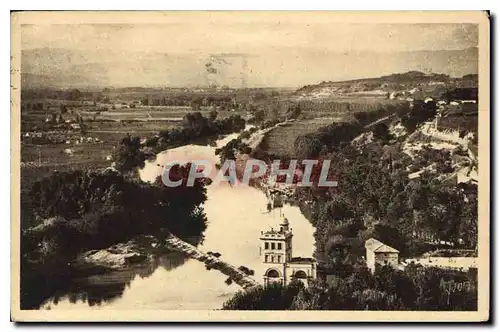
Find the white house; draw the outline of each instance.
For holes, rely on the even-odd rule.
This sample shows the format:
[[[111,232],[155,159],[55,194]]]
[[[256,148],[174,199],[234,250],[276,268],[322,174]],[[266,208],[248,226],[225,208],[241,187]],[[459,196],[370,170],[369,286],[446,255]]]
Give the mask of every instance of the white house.
[[[261,232],[260,241],[261,239],[260,254],[262,259],[263,281],[264,285],[271,283],[278,283],[282,285],[286,285],[296,279],[300,280],[307,286],[311,280],[316,279],[316,261],[312,258],[292,257],[292,230],[290,229],[288,220],[285,217],[278,230],[273,230]]]
[[[365,242],[366,254],[366,259],[367,267],[373,272],[375,269],[376,264],[385,265],[390,265],[396,268],[399,263],[399,251],[373,238],[371,238]]]

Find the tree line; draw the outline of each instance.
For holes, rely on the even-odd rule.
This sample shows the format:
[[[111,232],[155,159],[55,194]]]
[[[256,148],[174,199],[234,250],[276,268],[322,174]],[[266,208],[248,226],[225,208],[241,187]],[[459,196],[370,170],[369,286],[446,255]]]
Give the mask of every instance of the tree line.
[[[125,242],[139,235],[151,235],[160,237],[170,232],[188,241],[201,240],[206,226],[206,218],[201,205],[207,198],[204,179],[197,179],[193,187],[182,186],[174,188],[164,186],[159,176],[154,183],[145,183],[112,170],[100,171],[78,171],[57,172],[34,183],[31,189],[22,199],[21,276],[21,304],[23,308],[35,307],[62,285],[72,271],[69,263],[79,254],[86,251],[105,248],[118,243]],[[186,181],[191,165],[173,167],[171,173]]]
[[[139,137],[131,137],[129,134],[120,141],[114,154],[115,168],[122,172],[133,172],[140,168],[144,167],[145,160],[149,158],[154,158],[156,154],[169,148],[187,144],[206,143],[219,136],[241,131],[245,128],[245,120],[239,115],[234,115],[221,119],[217,119],[217,112],[211,112],[209,117],[204,117],[199,111],[185,115],[182,121],[182,127],[160,131],[157,135],[147,138],[142,144]]]
[[[403,271],[393,269],[389,266],[378,266],[373,274],[366,267],[357,266],[353,272],[345,277],[336,277],[327,281],[321,280],[312,283],[311,287],[305,287],[301,281],[295,280],[285,287],[276,283],[263,287],[258,287],[245,292],[240,291],[223,304],[223,309],[228,310],[401,310],[424,311],[477,311],[477,270],[472,268],[469,272],[455,271],[447,271],[435,268],[428,268],[417,265],[410,265]],[[469,287],[453,287],[449,285],[461,285],[465,284]]]

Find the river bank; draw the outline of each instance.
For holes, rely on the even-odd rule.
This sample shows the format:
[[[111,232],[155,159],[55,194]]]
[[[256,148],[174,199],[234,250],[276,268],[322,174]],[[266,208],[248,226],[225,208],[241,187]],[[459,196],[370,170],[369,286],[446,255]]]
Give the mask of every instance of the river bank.
[[[207,225],[203,242],[194,248],[189,247],[193,256],[165,254],[155,258],[153,264],[137,268],[136,273],[128,272],[124,281],[120,281],[124,286],[116,287],[115,295],[91,308],[114,309],[130,309],[173,310],[186,309],[213,310],[220,309],[223,303],[229,299],[243,287],[234,282],[229,285],[225,283],[229,275],[241,279],[240,283],[251,287],[254,283],[245,278],[237,267],[244,266],[256,273],[250,279],[260,283],[265,270],[259,251],[259,237],[261,232],[277,226],[285,215],[289,219],[291,228],[297,236],[294,240],[294,256],[311,257],[314,251],[314,228],[302,214],[298,207],[285,204],[281,211],[275,210],[268,212],[266,208],[268,200],[264,193],[259,189],[239,183],[235,187],[223,182],[217,185],[213,184],[207,186],[207,199],[203,205],[207,220]],[[153,181],[164,169],[158,166],[173,161],[187,161],[201,159],[217,163],[219,159],[214,150],[240,135],[232,134],[216,142],[216,147],[190,145],[168,150],[158,154],[156,160],[146,162],[146,166],[139,171],[142,181]],[[119,274],[110,272],[87,278],[80,279],[76,288],[78,292],[87,294],[97,287],[102,291],[107,291],[125,272]],[[52,300],[48,303],[52,310],[88,309],[90,304],[82,295],[76,301],[71,293],[58,298],[56,303]],[[197,259],[210,252],[220,253],[223,262],[208,270],[205,263]],[[210,261],[217,263],[214,256]]]
[[[229,277],[233,281],[244,289],[255,287],[260,284],[241,270],[230,264],[225,262],[212,254],[206,253],[200,250],[196,247],[184,241],[173,235],[169,235],[163,243],[169,249],[181,252],[186,256],[197,260],[204,263],[207,269],[214,269],[219,271]]]

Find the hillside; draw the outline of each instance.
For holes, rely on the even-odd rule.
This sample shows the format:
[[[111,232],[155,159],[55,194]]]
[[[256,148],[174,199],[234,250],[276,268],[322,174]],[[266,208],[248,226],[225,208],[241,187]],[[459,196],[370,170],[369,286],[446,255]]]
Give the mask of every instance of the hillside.
[[[416,70],[426,72],[437,72],[456,77],[477,72],[477,47],[459,50],[446,50],[391,52],[357,51],[344,52],[328,51],[319,51],[315,49],[296,49],[282,48],[263,53],[256,50],[250,53],[202,53],[192,52],[172,53],[165,51],[149,52],[133,49],[121,50],[110,47],[94,49],[83,49],[43,47],[22,50],[21,63],[23,78],[23,88],[50,87],[62,88],[152,86],[163,87],[168,86],[185,87],[218,85],[236,88],[247,87],[297,87],[326,80],[341,80],[357,77],[378,77],[385,74]]]
[[[419,71],[409,71],[404,73],[397,73],[378,77],[334,82],[324,82],[314,85],[308,85],[301,88],[294,93],[301,98],[326,98],[338,96],[352,97],[356,96],[363,97],[389,97],[391,93],[406,92],[412,95],[421,94],[420,98],[439,96],[446,92],[455,88],[472,87],[477,87],[478,83],[478,74],[469,74],[462,77],[453,77],[443,74],[431,73],[427,74]]]

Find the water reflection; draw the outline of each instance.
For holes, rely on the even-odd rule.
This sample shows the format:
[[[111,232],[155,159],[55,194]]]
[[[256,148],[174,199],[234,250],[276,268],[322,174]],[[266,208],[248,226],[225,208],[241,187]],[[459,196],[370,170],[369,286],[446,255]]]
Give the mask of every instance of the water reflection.
[[[75,283],[72,288],[47,306],[53,309],[86,309],[90,308],[111,309],[161,309],[165,310],[184,309],[220,309],[223,303],[241,288],[234,283],[228,286],[224,281],[228,278],[219,271],[213,270],[208,271],[203,263],[192,259],[186,259],[180,254],[160,256],[154,265],[126,271],[115,272],[104,275],[91,277]],[[259,252],[259,237],[261,230],[277,227],[284,214],[288,218],[294,235],[293,256],[312,257],[314,249],[313,227],[301,213],[299,208],[285,204],[282,210],[267,211],[267,199],[264,193],[255,188],[240,184],[233,187],[223,182],[217,185],[210,185],[207,189],[207,200],[203,206],[208,220],[208,224],[203,243],[199,246],[202,251],[220,252],[223,260],[237,267],[243,265],[255,271],[254,278],[260,282],[264,273],[264,269]],[[219,158],[215,154],[215,147],[189,145],[166,151],[159,154],[156,161],[148,161],[145,168],[139,172],[143,181],[154,180],[163,170],[158,164],[163,165],[168,162],[200,159],[218,162]],[[230,135],[216,145],[221,146],[238,135]]]
[[[150,263],[123,270],[110,272],[100,275],[95,275],[72,280],[68,288],[57,293],[52,299],[42,306],[44,309],[50,309],[54,306],[58,306],[60,302],[64,303],[77,304],[79,303],[86,304],[91,307],[111,303],[122,296],[124,292],[131,284],[132,280],[148,278],[159,268],[165,271],[170,271],[184,264],[188,260],[180,253],[173,252],[168,254],[160,256]]]

